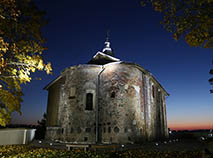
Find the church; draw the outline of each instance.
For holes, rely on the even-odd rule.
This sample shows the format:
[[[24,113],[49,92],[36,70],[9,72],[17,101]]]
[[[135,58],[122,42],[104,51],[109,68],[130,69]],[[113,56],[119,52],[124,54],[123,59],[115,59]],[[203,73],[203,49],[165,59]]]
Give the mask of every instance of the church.
[[[151,73],[135,63],[131,63],[123,61],[115,57],[108,38],[107,38],[104,49],[97,52],[87,64],[74,65],[63,70],[59,76],[47,85],[44,89],[48,91],[47,114],[47,127],[45,139],[50,140],[58,140],[65,142],[83,144],[110,144],[114,143],[118,144],[137,143],[148,141],[163,139],[168,137],[168,133],[165,98],[169,95],[162,86]]]

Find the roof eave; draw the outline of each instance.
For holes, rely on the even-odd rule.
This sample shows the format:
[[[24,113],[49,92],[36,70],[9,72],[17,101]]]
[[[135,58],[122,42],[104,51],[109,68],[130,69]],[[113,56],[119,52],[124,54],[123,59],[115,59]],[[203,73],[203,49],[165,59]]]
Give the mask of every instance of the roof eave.
[[[42,89],[47,90],[52,86],[52,85],[60,79],[61,79],[62,76],[61,75],[59,76],[48,84]]]
[[[109,55],[105,54],[102,52],[97,52],[93,57],[94,60],[99,54],[112,60],[113,61],[120,61],[120,59],[113,57]]]
[[[125,62],[121,62],[121,63],[133,65],[135,66],[146,74],[150,75],[154,80],[154,81],[158,83],[159,85],[163,90],[164,92],[165,90],[166,95],[169,96],[170,95],[163,87],[159,82],[160,81],[156,81],[158,80],[153,76],[153,74],[143,68],[139,65],[135,63]]]

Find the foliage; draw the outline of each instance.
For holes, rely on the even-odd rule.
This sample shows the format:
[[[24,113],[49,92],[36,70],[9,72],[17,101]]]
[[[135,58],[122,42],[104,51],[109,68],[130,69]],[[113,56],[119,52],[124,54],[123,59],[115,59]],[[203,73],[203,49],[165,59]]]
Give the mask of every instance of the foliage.
[[[109,156],[107,154],[101,153],[90,152],[92,151],[85,152],[80,150],[71,151],[55,149],[41,148],[34,148],[24,145],[8,145],[6,146],[0,146],[0,157],[5,158],[15,158],[13,157],[20,158],[38,158],[42,157],[51,158],[57,158],[55,157],[61,158],[65,158],[69,157],[76,158],[108,158]]]
[[[45,112],[43,115],[43,117],[41,121],[37,121],[38,125],[40,126],[44,126],[45,128],[46,124],[46,122],[47,116]]]
[[[173,35],[174,39],[178,40],[182,37],[184,37],[186,42],[191,46],[200,46],[206,48],[213,48],[213,0],[142,0],[142,4],[143,6],[150,2],[151,2],[153,7],[155,11],[161,12],[163,15],[163,19],[161,22],[165,28],[169,31],[173,33]]]
[[[70,157],[75,158],[114,158],[112,157],[121,158],[189,158],[202,157],[202,152],[200,151],[154,151],[134,150],[119,151],[113,152],[97,152],[89,151],[85,152],[80,150],[69,151],[65,150],[54,149],[42,148],[34,148],[24,145],[9,145],[7,146],[0,146],[0,156],[3,158],[8,158],[6,157],[15,158],[25,158],[34,157],[38,158],[40,157],[53,158],[57,157],[64,158]]]
[[[31,0],[1,0],[0,3],[0,125],[4,126],[10,122],[12,112],[16,111],[21,114],[20,108],[22,99],[21,96],[23,95],[21,87],[21,84],[26,83],[31,81],[31,73],[37,70],[44,70],[47,74],[51,73],[52,68],[50,63],[45,64],[42,57],[42,53],[47,49],[43,46],[46,40],[42,36],[41,31],[41,27],[47,24],[44,12],[40,11]]]
[[[45,138],[46,126],[46,120],[47,116],[45,112],[43,115],[43,119],[42,117],[41,121],[37,121],[38,124],[37,129],[35,133],[35,139],[39,139],[40,140]]]

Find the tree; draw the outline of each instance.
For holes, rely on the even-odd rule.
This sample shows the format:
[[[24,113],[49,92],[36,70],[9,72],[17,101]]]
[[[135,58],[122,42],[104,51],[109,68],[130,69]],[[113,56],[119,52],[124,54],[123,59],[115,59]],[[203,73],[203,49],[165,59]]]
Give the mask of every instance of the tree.
[[[47,116],[45,112],[43,115],[43,119],[42,117],[41,121],[37,121],[38,125],[44,127],[46,127],[46,122]]]
[[[213,48],[213,0],[142,0],[141,4],[144,6],[148,3],[152,3],[154,10],[159,12],[163,14],[163,19],[161,22],[163,25],[168,31],[173,33],[173,38],[177,40],[181,39],[181,37],[183,37],[187,43],[191,46],[195,47],[198,46],[206,48]]]
[[[49,74],[51,73],[52,69],[50,63],[45,64],[43,59],[42,54],[46,49],[44,46],[45,40],[42,36],[41,32],[41,28],[47,24],[47,20],[45,18],[45,13],[39,10],[34,3],[30,0],[0,0],[0,125],[4,126],[10,122],[11,118],[11,113],[15,111],[21,114],[20,109],[23,95],[21,85],[31,81],[31,73],[37,70],[42,70]]]
[[[41,121],[37,121],[38,124],[37,129],[35,135],[35,139],[39,139],[40,140],[45,138],[46,126],[46,122],[47,116],[45,112],[43,115],[43,119],[42,117]]]

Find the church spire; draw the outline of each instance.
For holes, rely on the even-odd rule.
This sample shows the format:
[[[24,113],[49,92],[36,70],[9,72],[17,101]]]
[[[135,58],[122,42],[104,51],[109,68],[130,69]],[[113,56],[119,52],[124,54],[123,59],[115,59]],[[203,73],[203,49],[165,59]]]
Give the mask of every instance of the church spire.
[[[109,36],[109,32],[111,31],[107,30],[107,36],[106,40],[104,44],[105,44],[105,46],[102,51],[103,53],[111,56],[114,56],[114,54],[110,46]]]

